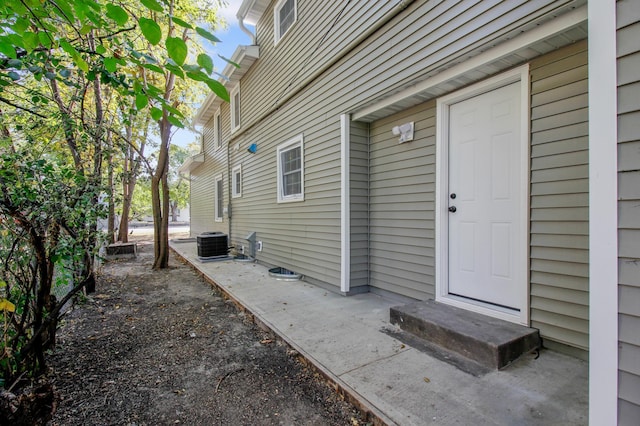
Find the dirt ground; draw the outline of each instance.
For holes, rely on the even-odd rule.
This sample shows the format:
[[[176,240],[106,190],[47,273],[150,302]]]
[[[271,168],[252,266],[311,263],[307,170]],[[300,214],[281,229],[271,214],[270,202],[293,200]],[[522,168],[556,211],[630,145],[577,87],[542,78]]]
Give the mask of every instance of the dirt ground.
[[[172,257],[170,271],[151,270],[153,246],[149,241],[138,241],[138,259],[108,262],[103,266],[96,292],[67,315],[59,332],[57,348],[50,357],[51,377],[61,399],[51,425],[240,425],[355,425],[362,424],[358,411],[345,402],[311,370],[299,361],[296,353],[270,334],[258,328],[241,312],[188,267]]]

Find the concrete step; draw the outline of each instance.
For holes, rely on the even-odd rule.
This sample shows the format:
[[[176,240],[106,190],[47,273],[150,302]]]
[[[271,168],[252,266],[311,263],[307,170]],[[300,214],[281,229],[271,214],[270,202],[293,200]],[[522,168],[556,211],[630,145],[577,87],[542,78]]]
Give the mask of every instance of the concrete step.
[[[392,324],[396,324],[403,330],[448,350],[459,354],[488,368],[499,369],[507,365],[522,355],[540,347],[541,341],[538,330],[440,303],[430,300],[426,300],[400,306],[392,307],[390,313],[390,320]]]

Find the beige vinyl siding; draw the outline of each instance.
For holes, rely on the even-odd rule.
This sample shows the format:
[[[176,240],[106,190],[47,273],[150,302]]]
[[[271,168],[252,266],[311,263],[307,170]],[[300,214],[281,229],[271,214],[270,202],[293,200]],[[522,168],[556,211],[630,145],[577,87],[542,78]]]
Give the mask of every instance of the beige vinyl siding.
[[[338,69],[343,70],[338,79],[329,80],[326,87],[336,96],[349,92],[349,111],[362,106],[383,93],[396,89],[410,81],[426,78],[443,65],[450,66],[535,26],[584,2],[539,0],[479,1],[434,1],[416,0],[366,40],[346,53],[341,50],[386,16],[396,2],[359,0],[350,3],[342,16],[327,34],[344,2],[334,2],[328,8],[326,2],[298,2],[298,21],[283,40],[275,47],[273,43],[273,4],[266,10],[257,26],[257,38],[261,51],[261,57],[243,78],[243,102],[250,107],[244,112],[243,126],[249,126],[273,108],[277,99],[300,88],[306,79],[341,53],[345,55]],[[320,40],[326,33],[328,38],[315,50]]]
[[[627,0],[617,2],[618,104],[618,152],[619,240],[619,367],[619,416],[618,420],[620,425],[635,425],[640,417],[640,336],[638,332],[640,328],[640,44],[640,2]]]
[[[214,137],[214,126],[215,114],[203,127],[203,149],[205,156],[204,163],[191,172],[190,177],[191,182],[190,203],[191,210],[190,233],[194,237],[203,232],[216,231],[229,233],[228,217],[224,216],[222,222],[215,222],[215,179],[222,174],[225,189],[224,194],[224,202],[226,206],[229,197],[227,167],[227,150],[226,143],[221,143],[219,148],[215,150]],[[221,111],[222,134],[223,142],[227,140],[230,132],[229,111],[229,104],[223,104]]]
[[[582,41],[531,61],[531,182],[530,217],[531,221],[530,250],[531,326],[540,329],[543,338],[583,349],[588,349],[588,280],[589,245],[588,232],[588,105],[587,82],[587,42]]]
[[[532,26],[550,17],[551,8],[558,14],[568,10],[569,1],[541,1],[475,2],[471,13],[454,1],[434,2],[416,1],[373,35],[346,54],[310,83],[304,79],[335,53],[314,53],[320,58],[296,77],[297,67],[307,56],[313,43],[331,24],[321,19],[324,13],[334,14],[341,2],[334,3],[335,7],[326,7],[326,3],[298,1],[298,21],[277,46],[273,46],[273,4],[264,14],[257,27],[260,57],[242,78],[242,127],[230,141],[231,168],[241,163],[244,177],[243,196],[232,200],[231,234],[234,245],[247,244],[242,238],[254,230],[265,249],[256,255],[261,262],[285,267],[305,275],[307,280],[338,287],[340,283],[341,194],[340,145],[340,114],[353,111],[401,84],[408,84],[434,70],[445,62],[474,54],[517,32],[520,25]],[[415,265],[415,269],[398,271],[412,297],[421,298],[433,294],[433,201],[425,198],[416,202],[415,207],[427,212],[425,216],[390,205],[387,212],[370,216],[370,225],[385,228],[382,224],[391,215],[420,228],[425,221],[428,225],[419,235],[431,240],[431,246],[423,245],[408,257]],[[305,198],[303,202],[277,203],[276,146],[300,134],[304,134]],[[334,30],[350,40],[375,23],[363,21],[372,12],[378,20],[388,2],[357,1],[347,7],[354,20],[338,22]],[[409,180],[424,172],[418,164],[421,159],[398,157],[396,178],[404,177]],[[295,95],[275,109],[271,109],[278,96],[285,90]],[[379,193],[395,197],[382,181],[390,176],[380,172]],[[433,169],[425,176],[427,191],[433,191]],[[401,245],[406,242],[402,233],[391,239],[393,244]],[[248,154],[245,148],[256,142],[259,148],[255,154]],[[434,44],[443,38],[451,42],[434,50]],[[388,284],[387,290],[402,290],[402,285]],[[488,33],[483,26],[489,21],[496,23]],[[383,255],[392,258],[399,255],[391,252]],[[421,259],[430,262],[419,266]],[[295,76],[295,83],[286,88]]]
[[[232,199],[232,240],[236,246],[248,243],[244,239],[249,232],[256,232],[257,240],[263,241],[264,249],[256,254],[258,260],[269,265],[281,266],[305,275],[309,281],[329,284],[333,286],[340,286],[340,214],[341,210],[340,141],[340,120],[338,115],[328,117],[309,110],[305,102],[307,98],[302,98],[284,106],[273,118],[249,133],[233,141],[230,146],[231,168],[242,163],[243,181],[242,197]],[[301,134],[304,139],[304,201],[277,203],[277,183],[276,150],[278,145]],[[247,152],[247,147],[252,143],[257,143],[257,151],[254,155]]]
[[[434,294],[434,240],[435,122],[435,103],[431,101],[372,123],[370,137],[370,283],[372,287],[418,299],[432,298]],[[392,127],[414,120],[415,129],[414,140],[399,145],[397,136],[392,134]]]
[[[351,254],[350,273],[350,284],[351,288],[368,285],[369,281],[369,123],[352,122],[350,132],[350,233]]]

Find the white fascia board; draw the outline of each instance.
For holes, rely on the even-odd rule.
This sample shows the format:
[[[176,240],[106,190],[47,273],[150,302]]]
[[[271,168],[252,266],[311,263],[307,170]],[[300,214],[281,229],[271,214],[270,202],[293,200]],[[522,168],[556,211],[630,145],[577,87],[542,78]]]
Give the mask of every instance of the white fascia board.
[[[200,153],[195,155],[188,157],[182,165],[178,169],[178,173],[182,175],[183,174],[190,172],[199,166],[204,162],[204,153]]]
[[[240,65],[240,69],[229,62],[225,67],[222,74],[232,83],[239,81],[244,75],[255,60],[259,58],[259,46],[255,45],[248,46],[240,45],[235,50],[230,60],[236,64]],[[221,80],[221,83],[226,84],[227,80]]]

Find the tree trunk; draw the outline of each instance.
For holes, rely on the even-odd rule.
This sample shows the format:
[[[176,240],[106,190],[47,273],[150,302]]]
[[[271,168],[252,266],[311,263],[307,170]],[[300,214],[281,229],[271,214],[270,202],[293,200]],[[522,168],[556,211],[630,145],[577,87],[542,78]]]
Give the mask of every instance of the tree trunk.
[[[170,132],[171,128],[171,124],[166,118],[167,111],[160,122],[160,128],[161,140],[160,149],[156,171],[152,177],[151,187],[152,193],[152,202],[154,225],[154,250],[155,258],[153,268],[158,269],[167,268],[169,255],[168,238],[169,198],[168,176]]]
[[[119,230],[118,240],[122,242],[128,242],[130,213],[132,199],[141,165],[149,129],[150,117],[147,116],[144,126],[144,132],[138,151],[134,147],[132,138],[133,134],[133,115],[129,116],[129,124],[126,129],[126,139],[128,144],[127,155],[124,160],[123,169],[123,178],[122,185],[123,189],[122,212]]]
[[[178,209],[178,205],[177,201],[170,201],[171,218],[171,222],[177,222],[178,218],[178,212],[177,214]]]
[[[168,170],[169,166],[169,150],[172,124],[169,120],[169,112],[165,109],[159,123],[161,140],[157,166],[156,170],[152,178],[152,202],[154,222],[154,248],[155,258],[153,269],[159,269],[168,268],[169,250],[168,234],[169,202]],[[168,102],[171,98],[175,83],[175,74],[169,73],[165,84],[164,99]],[[174,3],[170,2],[169,7],[170,13],[172,13]],[[170,25],[169,32],[170,36],[173,30]],[[177,107],[177,100],[173,105]]]
[[[115,211],[114,188],[114,166],[112,156],[108,154],[107,159],[107,165],[108,173],[107,171],[108,189],[108,221],[107,225],[108,241],[109,244],[114,243],[115,233]],[[112,152],[111,133],[109,130],[107,136],[108,145],[110,152]]]

